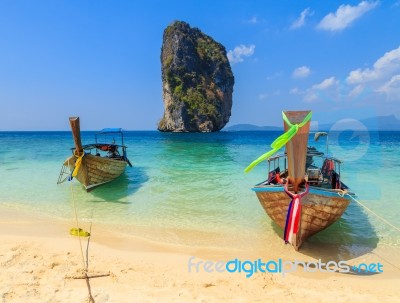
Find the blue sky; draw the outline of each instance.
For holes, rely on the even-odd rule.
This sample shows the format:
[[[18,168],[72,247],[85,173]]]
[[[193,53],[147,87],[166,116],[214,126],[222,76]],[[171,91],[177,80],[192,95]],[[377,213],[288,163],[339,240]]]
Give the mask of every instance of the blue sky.
[[[315,122],[326,123],[345,118],[361,118],[393,114],[400,118],[400,1],[197,1],[107,1],[103,0],[71,1],[40,1],[0,0],[0,130],[69,130],[68,116],[80,115],[82,129],[94,130],[106,127],[122,127],[128,130],[154,130],[163,113],[160,56],[163,30],[174,20],[184,20],[226,46],[235,78],[232,114],[229,124],[248,123],[259,125],[282,125],[280,111],[286,109],[313,109]]]

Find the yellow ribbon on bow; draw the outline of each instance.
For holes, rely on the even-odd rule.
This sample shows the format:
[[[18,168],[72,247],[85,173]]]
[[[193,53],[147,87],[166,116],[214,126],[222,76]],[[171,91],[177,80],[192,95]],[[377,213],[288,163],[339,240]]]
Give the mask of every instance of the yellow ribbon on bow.
[[[305,125],[308,121],[310,121],[312,116],[312,112],[309,113],[300,124],[292,124],[288,119],[284,113],[283,111],[282,113],[283,119],[287,124],[290,127],[288,131],[283,134],[273,141],[274,142],[270,145],[272,149],[266,153],[265,153],[255,160],[249,165],[244,170],[246,173],[253,169],[254,167],[263,161],[267,159],[278,151],[295,136],[298,131],[298,129]]]
[[[83,157],[85,154],[86,153],[82,152],[82,155],[78,157],[77,158],[76,162],[75,163],[75,167],[72,173],[72,177],[75,177],[77,175],[82,162]]]

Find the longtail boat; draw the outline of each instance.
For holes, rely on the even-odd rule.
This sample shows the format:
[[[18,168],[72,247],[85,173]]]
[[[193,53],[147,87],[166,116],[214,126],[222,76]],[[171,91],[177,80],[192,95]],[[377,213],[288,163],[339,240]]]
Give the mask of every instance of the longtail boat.
[[[282,113],[284,120],[284,127],[285,133],[275,140],[271,145],[272,149],[251,163],[245,170],[247,172],[260,163],[267,159],[268,167],[268,179],[256,185],[252,189],[256,194],[262,206],[268,215],[284,232],[283,236],[284,240],[298,250],[304,241],[313,235],[328,227],[340,218],[350,203],[352,192],[340,179],[340,166],[343,161],[318,151],[312,147],[308,147],[308,143],[311,115],[311,111],[287,111]],[[283,154],[273,155],[285,145],[287,151]],[[320,132],[315,135],[315,139],[329,134]]]
[[[92,144],[82,145],[81,141],[79,116],[69,118],[75,147],[71,148],[72,155],[64,161],[57,183],[59,184],[67,180],[71,180],[75,178],[89,191],[96,187],[109,182],[115,179],[123,173],[127,165],[132,166],[127,157],[126,147],[123,140],[123,131],[119,128],[107,128],[102,130],[95,135],[95,143]],[[119,136],[121,140],[121,145],[115,143],[115,136]],[[105,142],[105,139],[110,136],[113,137],[112,142]]]

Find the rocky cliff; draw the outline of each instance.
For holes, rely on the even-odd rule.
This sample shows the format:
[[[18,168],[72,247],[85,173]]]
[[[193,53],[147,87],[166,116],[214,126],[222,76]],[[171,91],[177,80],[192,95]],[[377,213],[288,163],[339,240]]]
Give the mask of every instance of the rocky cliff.
[[[191,28],[189,24],[177,20],[164,30],[161,57],[164,110],[164,114],[158,125],[159,131],[174,132],[211,132],[218,131],[224,127],[229,120],[231,113],[234,79],[224,46],[209,37],[196,28]]]

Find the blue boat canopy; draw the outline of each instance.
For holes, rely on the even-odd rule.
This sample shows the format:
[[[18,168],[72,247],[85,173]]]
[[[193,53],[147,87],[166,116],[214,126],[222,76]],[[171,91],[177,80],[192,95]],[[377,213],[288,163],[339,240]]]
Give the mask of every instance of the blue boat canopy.
[[[106,128],[102,129],[99,133],[120,133],[122,132],[122,128]]]

